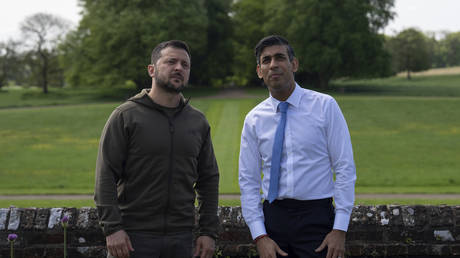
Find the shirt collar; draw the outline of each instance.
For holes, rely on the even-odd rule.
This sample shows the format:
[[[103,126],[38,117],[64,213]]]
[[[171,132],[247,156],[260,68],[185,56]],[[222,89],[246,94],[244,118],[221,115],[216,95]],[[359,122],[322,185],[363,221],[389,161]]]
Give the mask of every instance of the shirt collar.
[[[290,109],[293,105],[294,108],[298,108],[300,104],[301,98],[303,94],[302,88],[296,83],[294,91],[291,94],[286,101],[287,102],[290,104]],[[280,101],[275,98],[270,94],[270,103],[275,114],[277,112],[277,108],[280,102]]]

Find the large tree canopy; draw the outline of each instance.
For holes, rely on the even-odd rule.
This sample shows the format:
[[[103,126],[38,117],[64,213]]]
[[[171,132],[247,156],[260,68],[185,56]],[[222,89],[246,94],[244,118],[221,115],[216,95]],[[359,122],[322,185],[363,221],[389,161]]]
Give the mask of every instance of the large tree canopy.
[[[207,83],[218,76],[224,76],[226,71],[215,63],[225,59],[227,52],[231,52],[231,46],[225,41],[230,35],[231,28],[228,14],[230,6],[230,0],[207,0],[197,1],[179,0],[157,1],[139,0],[133,1],[107,0],[103,1],[83,0],[84,15],[78,30],[69,35],[68,40],[63,48],[67,55],[63,61],[74,66],[67,72],[67,77],[73,85],[87,85],[116,86],[123,85],[130,81],[135,83],[139,89],[149,85],[149,79],[146,68],[150,61],[150,54],[155,45],[162,41],[173,39],[185,40],[191,48],[192,62],[192,68],[191,82],[202,83]]]
[[[387,75],[390,71],[390,58],[383,48],[383,37],[377,32],[384,27],[393,16],[392,9],[394,0],[330,0],[326,1],[314,0],[293,0],[289,1],[279,0],[241,0],[236,2],[234,8],[235,16],[236,44],[242,45],[237,50],[236,58],[241,67],[235,67],[235,74],[249,77],[248,73],[254,73],[255,63],[252,50],[256,43],[264,36],[271,34],[278,34],[286,37],[294,48],[296,55],[299,60],[300,66],[296,76],[297,80],[313,84],[318,87],[326,88],[331,78],[342,76],[372,76]]]
[[[161,41],[172,39],[181,39],[190,44],[192,51],[192,70],[191,83],[203,85],[222,84],[228,82],[239,85],[253,84],[258,82],[255,72],[254,45],[263,37],[270,34],[280,34],[289,39],[296,51],[301,64],[297,79],[308,81],[325,88],[331,78],[341,76],[365,76],[386,74],[389,70],[389,57],[383,49],[383,37],[378,34],[379,29],[384,27],[394,14],[390,11],[394,0],[330,0],[326,1],[312,0],[241,0],[237,1],[225,0],[194,0],[147,1],[83,0],[84,16],[77,31],[71,33],[62,48],[66,54],[63,59],[66,67],[71,67],[66,71],[67,79],[74,85],[123,85],[127,82],[133,82],[140,88],[145,87],[149,79],[145,71],[151,49]]]
[[[377,33],[379,29],[383,28],[392,16],[390,9],[393,5],[393,0],[380,1],[346,0],[348,1],[334,0],[325,1],[315,0],[295,0],[289,1],[273,0],[271,6],[268,10],[268,17],[272,17],[265,25],[267,31],[284,35],[289,39],[295,50],[300,64],[297,78],[309,81],[318,87],[323,89],[327,88],[330,80],[335,77],[354,76],[374,76],[383,75],[389,72],[390,56],[383,50],[383,37]]]

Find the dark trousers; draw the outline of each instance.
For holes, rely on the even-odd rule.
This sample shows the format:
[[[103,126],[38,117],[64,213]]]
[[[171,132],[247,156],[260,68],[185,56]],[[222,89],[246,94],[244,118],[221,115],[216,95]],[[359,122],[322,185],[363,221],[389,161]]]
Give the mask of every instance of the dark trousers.
[[[130,253],[130,258],[188,258],[192,257],[192,251],[193,237],[192,232],[186,233],[179,233],[164,235],[156,235],[144,232],[127,232],[133,247],[134,251]],[[108,258],[112,258],[113,256],[108,255]]]
[[[290,199],[276,200],[270,204],[268,201],[264,201],[263,206],[265,221],[265,226],[268,234],[280,247],[284,251],[288,253],[290,258],[297,257],[301,258],[320,257],[326,257],[327,251],[327,247],[317,254],[314,250],[319,247],[325,237],[332,229],[334,221],[334,209],[331,198],[326,199],[302,201]]]

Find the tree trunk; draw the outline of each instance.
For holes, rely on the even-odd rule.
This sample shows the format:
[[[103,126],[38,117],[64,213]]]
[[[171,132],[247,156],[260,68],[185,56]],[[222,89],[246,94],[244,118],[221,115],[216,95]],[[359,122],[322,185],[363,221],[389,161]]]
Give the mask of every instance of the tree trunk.
[[[408,68],[407,73],[407,79],[410,80],[411,80],[410,70]]]
[[[48,93],[48,81],[47,77],[48,67],[48,61],[46,57],[44,57],[44,62],[42,71],[43,81],[43,93],[46,94]]]
[[[48,81],[47,77],[48,73],[48,58],[47,54],[43,51],[42,52],[41,47],[39,47],[38,53],[40,57],[42,60],[42,71],[41,69],[42,77],[42,83],[43,93],[46,94],[48,93]]]

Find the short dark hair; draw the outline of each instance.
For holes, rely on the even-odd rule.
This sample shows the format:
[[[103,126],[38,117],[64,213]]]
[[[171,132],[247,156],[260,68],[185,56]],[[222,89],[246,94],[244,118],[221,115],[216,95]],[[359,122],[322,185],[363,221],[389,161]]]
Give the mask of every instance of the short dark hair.
[[[265,37],[258,42],[255,48],[255,53],[257,64],[260,64],[260,56],[263,50],[267,47],[277,45],[282,45],[286,46],[289,59],[289,61],[292,61],[295,56],[294,49],[290,46],[288,41],[284,37],[277,35],[271,35],[266,37]]]
[[[187,53],[190,59],[191,59],[190,51],[188,46],[184,41],[176,40],[169,40],[171,41],[167,41],[159,43],[153,50],[151,56],[151,64],[155,64],[161,56],[161,51],[167,47],[171,47],[185,50]]]

